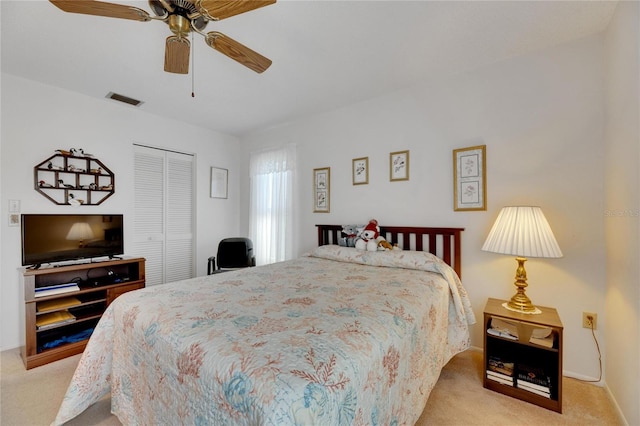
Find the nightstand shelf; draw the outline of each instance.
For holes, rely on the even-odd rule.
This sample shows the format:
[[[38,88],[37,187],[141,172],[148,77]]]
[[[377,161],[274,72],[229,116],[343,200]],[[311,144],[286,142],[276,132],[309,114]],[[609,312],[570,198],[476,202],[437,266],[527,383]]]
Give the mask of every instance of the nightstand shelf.
[[[507,301],[489,298],[484,311],[484,370],[483,387],[562,413],[562,390],[563,326],[556,310],[552,308],[538,307],[542,312],[541,314],[523,314],[506,309],[501,305]]]

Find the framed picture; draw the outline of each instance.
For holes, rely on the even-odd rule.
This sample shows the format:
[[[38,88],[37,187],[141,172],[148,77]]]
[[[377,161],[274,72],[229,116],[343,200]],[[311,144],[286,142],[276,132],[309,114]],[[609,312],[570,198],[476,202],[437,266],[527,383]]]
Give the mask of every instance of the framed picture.
[[[323,213],[330,213],[330,170],[329,166],[324,168],[317,168],[313,170],[314,196],[314,212]]]
[[[211,167],[211,175],[210,177],[211,181],[210,198],[221,198],[225,199],[228,198],[228,170],[223,168]]]
[[[472,147],[453,150],[454,190],[454,211],[486,211],[486,145]]]
[[[368,157],[364,157],[362,158],[357,158],[352,160],[352,181],[353,185],[368,184],[369,177],[368,170]]]
[[[409,180],[409,150],[405,151],[394,152],[390,153],[390,181],[396,181]]]

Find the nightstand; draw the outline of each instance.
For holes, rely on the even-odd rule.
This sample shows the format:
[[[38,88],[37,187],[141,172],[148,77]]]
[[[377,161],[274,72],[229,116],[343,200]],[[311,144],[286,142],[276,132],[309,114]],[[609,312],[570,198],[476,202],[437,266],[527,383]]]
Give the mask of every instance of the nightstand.
[[[538,306],[542,314],[524,314],[509,310],[503,307],[504,300],[489,298],[484,311],[484,373],[483,386],[488,389],[526,401],[557,412],[562,412],[562,368],[563,326],[556,310],[552,308]]]

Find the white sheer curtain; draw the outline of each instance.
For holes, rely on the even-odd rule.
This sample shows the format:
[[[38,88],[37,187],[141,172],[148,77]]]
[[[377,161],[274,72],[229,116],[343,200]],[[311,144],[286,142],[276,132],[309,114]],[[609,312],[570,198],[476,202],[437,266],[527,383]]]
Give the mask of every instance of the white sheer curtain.
[[[250,237],[253,242],[257,265],[263,265],[293,258],[293,233],[294,179],[296,155],[296,146],[292,144],[279,149],[267,151],[252,153],[250,160]]]

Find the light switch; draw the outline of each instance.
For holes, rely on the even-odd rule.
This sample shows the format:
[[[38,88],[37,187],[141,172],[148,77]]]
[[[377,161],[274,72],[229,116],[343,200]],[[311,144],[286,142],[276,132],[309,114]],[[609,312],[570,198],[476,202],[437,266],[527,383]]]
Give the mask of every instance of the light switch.
[[[12,213],[19,213],[20,211],[20,200],[9,200],[9,212]]]

